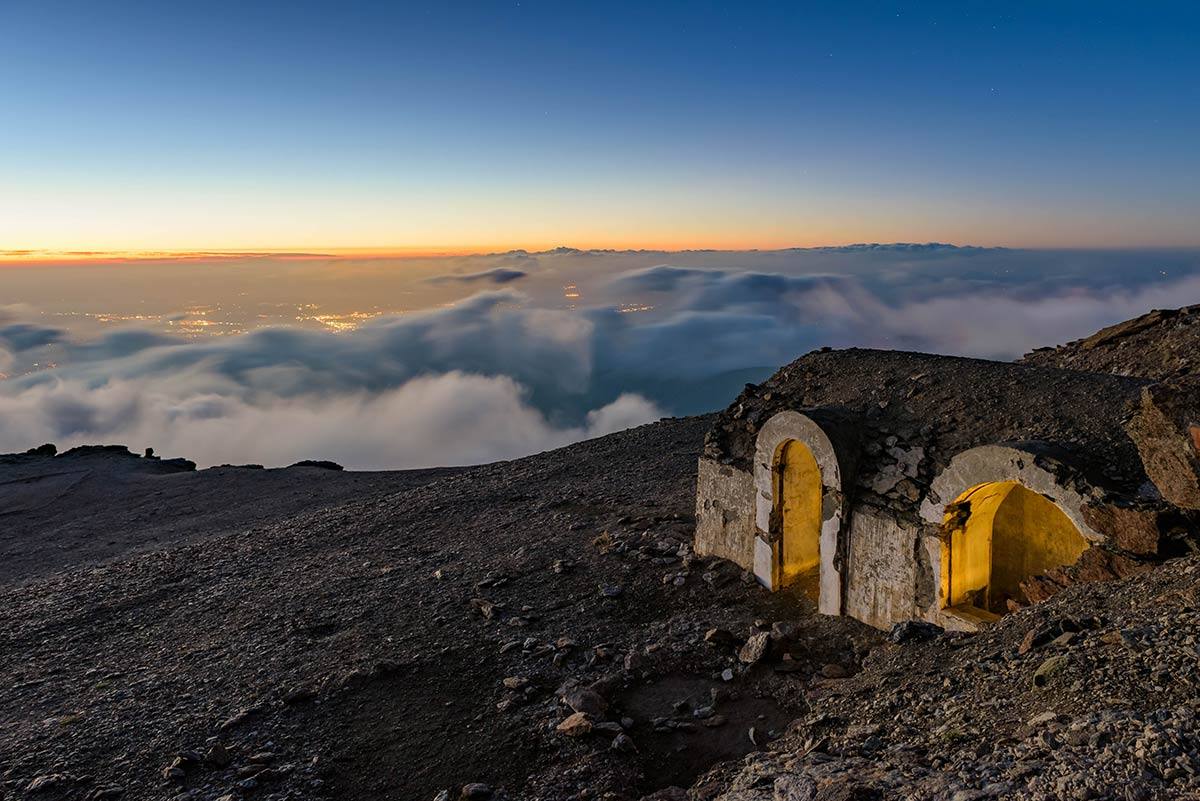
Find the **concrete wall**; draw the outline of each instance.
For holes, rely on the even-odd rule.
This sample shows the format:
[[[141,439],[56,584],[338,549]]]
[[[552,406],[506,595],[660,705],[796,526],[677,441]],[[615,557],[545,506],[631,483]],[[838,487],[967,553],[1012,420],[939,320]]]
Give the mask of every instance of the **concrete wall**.
[[[753,476],[748,472],[703,457],[699,459],[697,495],[695,549],[697,555],[712,556],[727,559],[747,570],[754,569],[755,517],[755,490]]]
[[[922,569],[928,574],[928,564],[919,565],[916,555],[919,530],[902,528],[892,516],[880,510],[859,506],[851,513],[844,613],[875,627],[886,628],[896,622],[922,617],[916,602],[918,576]]]

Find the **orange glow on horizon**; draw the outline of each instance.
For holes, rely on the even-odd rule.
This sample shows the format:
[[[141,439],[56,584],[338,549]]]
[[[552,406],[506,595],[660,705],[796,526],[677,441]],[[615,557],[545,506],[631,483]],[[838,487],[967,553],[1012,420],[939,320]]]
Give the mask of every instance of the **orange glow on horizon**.
[[[388,260],[495,255],[516,251],[543,253],[562,247],[582,251],[651,252],[722,251],[767,251],[803,248],[837,247],[879,241],[868,238],[853,238],[839,241],[795,241],[787,243],[749,243],[741,241],[698,242],[675,242],[665,241],[650,243],[567,245],[561,243],[501,244],[454,247],[420,246],[400,247],[262,248],[239,249],[103,250],[13,249],[0,251],[0,265],[74,265],[146,262],[232,261],[258,259],[283,260]]]

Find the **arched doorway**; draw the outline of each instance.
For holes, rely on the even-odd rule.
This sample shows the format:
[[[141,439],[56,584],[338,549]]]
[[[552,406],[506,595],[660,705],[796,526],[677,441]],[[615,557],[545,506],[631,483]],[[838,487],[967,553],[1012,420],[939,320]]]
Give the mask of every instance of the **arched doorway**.
[[[790,583],[794,592],[798,580],[810,576],[814,582],[807,589],[809,596],[817,598],[818,612],[836,616],[842,613],[842,572],[839,560],[842,532],[842,468],[829,436],[815,420],[794,410],[786,410],[773,415],[757,433],[753,469],[755,500],[754,576],[765,587],[775,591]],[[817,564],[810,567],[815,556]]]
[[[1074,564],[1089,545],[1073,522],[1054,502],[1015,481],[997,481],[974,485],[946,507],[943,523],[943,605],[986,620],[1009,611],[1009,600],[1023,603],[1022,581],[1056,567]]]
[[[775,525],[780,533],[777,560],[779,586],[790,586],[817,601],[820,595],[821,542],[822,520],[822,477],[817,461],[810,449],[800,441],[792,439],[784,442],[777,449],[774,465],[775,486],[773,496],[775,500]]]

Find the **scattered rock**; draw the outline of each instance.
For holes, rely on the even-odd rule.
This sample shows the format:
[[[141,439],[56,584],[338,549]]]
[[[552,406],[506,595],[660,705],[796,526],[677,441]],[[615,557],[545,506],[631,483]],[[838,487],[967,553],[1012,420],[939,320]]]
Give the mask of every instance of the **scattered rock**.
[[[767,652],[770,642],[770,634],[767,632],[759,632],[750,636],[739,651],[738,656],[739,661],[745,664],[752,665],[763,659]]]
[[[894,643],[901,644],[917,642],[925,642],[935,638],[944,632],[943,628],[927,621],[912,620],[898,623],[893,625],[889,634],[889,640]]]
[[[736,646],[740,641],[733,633],[725,629],[719,628],[712,628],[705,632],[704,641],[715,647],[724,648],[731,648]]]
[[[480,598],[474,598],[470,600],[472,605],[485,619],[492,620],[497,610],[497,605],[490,601]]]
[[[323,469],[325,470],[340,471],[345,470],[343,466],[335,462],[327,460],[302,460],[289,466],[290,467],[306,467]]]
[[[1033,677],[1033,684],[1037,687],[1043,687],[1047,685],[1053,676],[1066,666],[1068,659],[1065,655],[1053,656],[1043,661],[1036,670]]]
[[[59,787],[71,781],[70,777],[64,774],[59,773],[41,775],[30,781],[26,788],[26,793],[38,793],[48,791]]]
[[[790,774],[786,774],[776,778],[773,787],[773,801],[813,801],[817,795],[817,786],[814,780],[807,777]]]
[[[555,730],[562,734],[573,737],[579,737],[587,735],[591,733],[594,727],[591,718],[585,712],[575,712],[558,724]]]
[[[125,788],[117,785],[109,785],[98,787],[89,792],[86,797],[87,801],[113,801],[123,797],[126,791]]]
[[[635,753],[637,749],[632,739],[624,733],[619,733],[613,740],[610,746],[612,750],[624,753]]]
[[[297,686],[284,692],[282,699],[285,704],[291,705],[300,704],[312,700],[317,696],[317,692],[315,688],[308,686]]]
[[[1029,630],[1024,637],[1018,647],[1018,654],[1024,654],[1030,651],[1041,647],[1051,642],[1061,632],[1056,624],[1055,626],[1044,626]]]
[[[588,688],[580,688],[569,691],[563,695],[563,701],[577,713],[583,713],[589,716],[597,718],[602,717],[608,706],[607,701],[598,693]]]
[[[797,627],[795,623],[784,621],[773,622],[770,631],[770,639],[775,643],[779,645],[784,645],[790,643],[795,639],[797,632]]]
[[[232,755],[224,745],[219,742],[215,742],[209,748],[205,755],[205,761],[212,766],[219,768],[227,767],[232,761]]]
[[[688,801],[688,794],[685,789],[675,786],[671,786],[642,797],[639,801]]]

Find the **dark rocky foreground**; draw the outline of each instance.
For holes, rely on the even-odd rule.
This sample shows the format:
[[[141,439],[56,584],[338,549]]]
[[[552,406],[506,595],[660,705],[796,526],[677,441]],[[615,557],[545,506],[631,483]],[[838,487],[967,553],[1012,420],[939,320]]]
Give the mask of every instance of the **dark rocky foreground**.
[[[514,462],[438,474],[428,472],[365,475],[360,497],[334,497],[312,508],[307,499],[355,476],[325,470],[243,471],[248,480],[284,482],[295,494],[296,513],[246,491],[231,488],[221,471],[149,474],[110,482],[105,504],[63,491],[56,503],[76,510],[76,524],[46,530],[36,548],[67,531],[107,538],[127,520],[129,553],[98,565],[11,574],[0,592],[0,769],[7,796],[51,799],[116,798],[429,799],[480,782],[511,798],[638,797],[665,785],[686,784],[713,764],[762,746],[808,709],[810,687],[852,671],[880,635],[848,619],[812,619],[800,600],[761,591],[732,566],[695,560],[690,551],[695,465],[709,418],[667,421]],[[207,521],[172,542],[155,544],[130,513],[158,494],[184,501]],[[745,636],[756,620],[800,622],[756,638],[745,658],[763,657],[753,669],[745,668],[719,634],[709,645],[704,634],[716,626]],[[781,674],[765,663],[782,657],[781,648],[794,651]],[[48,514],[37,505],[8,516],[18,527],[26,514]],[[132,469],[127,456],[113,456],[115,474]],[[73,562],[90,553],[72,546]],[[106,469],[94,461],[93,481]]]
[[[816,618],[803,600],[760,590],[729,564],[697,560],[690,551],[696,458],[712,418],[671,420],[516,461],[458,471],[373,474],[355,491],[310,505],[307,499],[357,475],[307,468],[252,480],[285,482],[296,503],[261,502],[218,471],[158,473],[112,484],[103,509],[62,495],[56,503],[85,519],[114,520],[158,492],[213,499],[194,506],[209,522],[170,542],[155,542],[131,519],[127,552],[94,566],[78,548],[51,572],[15,571],[0,588],[0,797],[19,799],[496,799],[683,798],[735,801],[865,799],[1184,799],[1200,793],[1200,730],[1196,718],[1200,677],[1200,559],[1188,556],[1117,582],[1075,586],[974,636],[905,627],[890,638],[848,619]]]
[[[810,710],[767,750],[718,768],[700,781],[693,797],[737,801],[816,799],[1039,799],[1109,799],[1117,801],[1200,798],[1200,558],[1193,555],[1121,581],[1077,585],[1046,602],[1007,616],[984,633],[969,635],[913,631],[907,643],[890,643],[871,652],[858,675],[825,688],[810,700]]]

